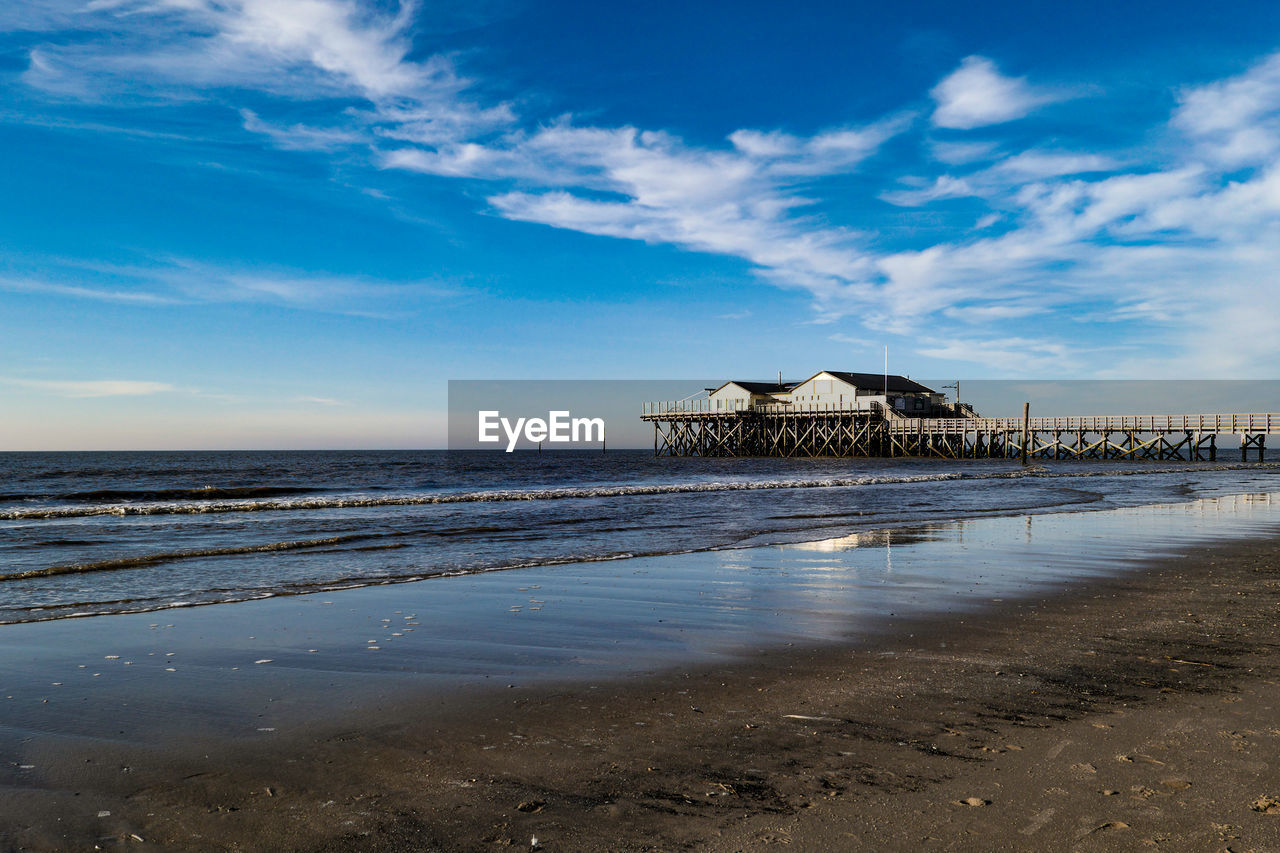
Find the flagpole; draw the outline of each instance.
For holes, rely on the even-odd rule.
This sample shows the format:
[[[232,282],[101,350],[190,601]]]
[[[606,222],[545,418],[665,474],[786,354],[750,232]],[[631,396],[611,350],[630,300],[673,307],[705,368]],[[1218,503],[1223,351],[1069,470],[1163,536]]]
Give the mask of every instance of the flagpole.
[[[884,383],[885,405],[888,406],[888,348],[886,344],[884,348]]]

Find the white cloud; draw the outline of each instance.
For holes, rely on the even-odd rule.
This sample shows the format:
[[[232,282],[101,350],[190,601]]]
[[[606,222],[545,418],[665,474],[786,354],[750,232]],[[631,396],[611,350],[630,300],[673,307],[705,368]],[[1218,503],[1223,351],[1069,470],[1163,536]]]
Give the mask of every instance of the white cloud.
[[[96,43],[49,49],[44,62],[28,71],[28,83],[45,88],[100,85],[111,80],[151,93],[168,84],[181,84],[181,97],[214,87],[248,87],[307,103],[339,95],[363,99],[364,105],[347,105],[325,124],[279,121],[257,109],[242,109],[244,126],[282,148],[333,151],[363,145],[372,149],[378,165],[436,175],[514,181],[519,187],[490,197],[493,209],[507,218],[745,258],[771,280],[792,287],[849,290],[865,269],[856,234],[796,215],[811,202],[802,191],[814,179],[853,171],[912,120],[907,113],[859,126],[842,126],[809,135],[740,129],[720,148],[690,147],[671,134],[628,127],[582,127],[567,116],[531,131],[520,128],[507,105],[478,106],[467,99],[467,83],[444,58],[410,59],[406,29],[414,11],[407,5],[382,16],[351,0],[100,0],[90,12],[137,28],[129,49]],[[219,276],[214,287],[195,282],[198,298],[215,298],[218,290],[244,298],[301,300],[336,288],[313,281],[300,290],[287,281]]]
[[[961,165],[994,159],[997,155],[999,148],[997,143],[990,141],[950,141],[934,140],[929,143],[929,150],[933,157],[941,162],[953,165]]]
[[[1003,123],[1023,117],[1039,106],[1061,99],[1061,95],[1031,87],[1024,78],[1014,78],[1001,75],[995,63],[984,57],[974,55],[964,58],[959,68],[943,79],[930,92],[937,106],[932,115],[933,123],[941,128],[968,129]]]
[[[433,303],[455,299],[464,294],[461,289],[429,281],[390,282],[356,276],[316,275],[288,269],[255,269],[226,267],[179,258],[168,258],[145,265],[86,264],[62,259],[43,259],[46,268],[67,267],[57,278],[47,271],[44,278],[0,275],[0,290],[145,306],[159,306],[216,303],[263,303],[301,310],[375,318],[402,316],[405,302],[423,301]],[[80,283],[89,278],[128,282],[108,288]]]
[[[993,364],[991,352],[1028,367],[1084,363],[1083,350],[1034,336],[1027,318],[1121,318],[1220,369],[1249,369],[1280,349],[1256,294],[1280,291],[1280,53],[1233,78],[1183,91],[1168,125],[1145,129],[1167,141],[1157,153],[1142,144],[1110,151],[1065,148],[1061,141],[995,137],[1000,125],[1067,96],[1002,74],[992,60],[972,55],[934,88],[933,125],[950,129],[988,128],[990,139],[962,142],[922,138],[934,160],[911,166],[916,175],[935,164],[947,171],[911,181],[866,167],[889,139],[915,129],[909,114],[806,134],[739,127],[716,145],[692,145],[670,132],[631,127],[596,127],[567,116],[539,122],[517,116],[507,104],[483,104],[447,58],[416,58],[409,49],[410,4],[383,13],[351,0],[98,0],[85,11],[84,33],[107,20],[109,37],[42,46],[33,51],[27,82],[66,97],[110,97],[118,89],[156,97],[195,98],[242,87],[273,96],[240,113],[245,127],[278,147],[353,157],[366,155],[379,167],[484,182],[491,213],[514,220],[743,259],[764,281],[812,296],[820,323],[856,316],[869,330],[907,333],[954,323],[961,333],[929,353]],[[379,282],[276,271],[231,270],[175,261],[138,277],[146,293],[197,301],[240,300],[357,314],[391,293]],[[825,180],[861,170],[862,211],[872,197],[907,208],[964,196],[966,227],[938,225],[931,210],[900,210],[886,220],[906,222],[893,236],[841,226],[830,211],[847,205],[850,182]],[[1249,330],[1249,341],[1215,355],[1195,342],[1205,328],[1230,336],[1233,326]],[[67,296],[128,301],[124,290],[91,288],[78,283],[49,284]]]
[[[927,344],[919,349],[921,354],[935,358],[976,363],[1007,373],[1034,373],[1069,374],[1079,369],[1081,352],[1062,343],[1022,337],[950,340],[939,344]]]
[[[937,177],[931,185],[914,189],[896,190],[882,193],[880,198],[894,205],[911,207],[924,205],[937,200],[966,197],[978,194],[968,180],[947,175]]]
[[[1230,166],[1265,163],[1274,158],[1280,148],[1280,54],[1275,54],[1259,63],[1245,73],[1236,77],[1185,91],[1173,119],[1173,124],[1199,143],[1201,154]]]
[[[216,87],[255,89],[288,99],[343,98],[366,100],[371,106],[362,113],[349,112],[343,118],[370,134],[390,126],[424,143],[450,142],[471,133],[507,126],[513,117],[507,104],[478,107],[463,95],[470,82],[459,77],[452,62],[442,55],[412,61],[409,31],[418,4],[405,0],[392,12],[382,12],[370,4],[351,0],[100,0],[83,6],[77,24],[87,29],[97,26],[114,34],[107,44],[89,41],[33,49],[29,68],[23,78],[28,84],[58,94],[105,101],[133,98],[188,100]],[[270,122],[260,127],[279,141]]]
[[[739,130],[729,135],[729,139],[737,150],[760,164],[765,173],[778,176],[808,176],[833,174],[855,166],[876,152],[887,139],[903,130],[912,119],[908,113],[865,127],[826,131],[805,139],[776,131],[765,133],[752,130]]]
[[[987,324],[992,322],[1024,317],[1046,312],[1046,306],[1027,301],[1022,303],[1000,304],[974,304],[954,306],[945,309],[942,313],[951,318],[977,324]]]
[[[119,303],[149,305],[169,305],[178,303],[182,300],[150,292],[114,289],[110,290],[29,279],[0,278],[0,289],[23,293],[36,293]]]
[[[849,171],[903,125],[899,118],[855,130],[844,130],[803,139],[787,135],[740,131],[730,136],[734,149],[692,149],[668,134],[622,129],[577,128],[564,122],[509,142],[505,149],[470,154],[470,161],[496,167],[497,173],[523,177],[524,181],[560,187],[542,191],[517,190],[492,196],[489,203],[506,218],[550,225],[593,234],[662,243],[747,259],[772,281],[800,286],[819,280],[843,282],[847,288],[868,269],[857,246],[857,235],[843,229],[818,227],[792,215],[809,201],[791,188],[795,176]],[[611,193],[609,198],[590,197],[573,189]]]
[[[41,2],[14,2],[0,4],[0,31],[8,32],[21,31],[37,32],[62,29],[75,25],[82,16],[85,6],[83,0],[41,0]]]
[[[1113,158],[1095,153],[1081,153],[1035,150],[1028,150],[1002,160],[991,167],[991,171],[1008,177],[1025,180],[1034,180],[1096,172],[1107,172],[1116,170],[1119,166]]]
[[[327,125],[280,122],[247,108],[241,112],[245,128],[268,137],[276,147],[330,151],[363,144],[375,149],[378,165],[444,176],[514,180],[522,187],[489,198],[498,213],[518,220],[741,257],[760,268],[761,275],[783,286],[844,294],[865,286],[858,280],[870,270],[857,246],[859,236],[842,228],[820,226],[795,213],[812,202],[800,191],[812,179],[851,171],[909,125],[912,116],[904,114],[856,127],[844,126],[807,136],[745,129],[730,134],[726,148],[692,148],[670,134],[627,127],[605,128],[575,125],[567,116],[530,132],[518,128],[507,106],[480,107],[466,100],[466,83],[442,57],[410,61],[406,31],[413,9],[405,4],[393,15],[380,15],[351,0],[98,0],[89,12],[137,28],[129,50],[94,43],[49,49],[47,59],[27,72],[31,85],[69,87],[125,78],[142,90],[181,82],[183,96],[212,87],[249,87],[303,101],[343,94],[363,98],[368,107],[346,107]],[[307,304],[341,302],[347,283],[223,274],[201,276],[176,274],[176,289],[190,299],[232,298]]]
[[[366,136],[353,129],[313,127],[297,123],[286,126],[274,124],[263,120],[252,110],[244,109],[240,111],[245,129],[251,132],[268,136],[277,147],[286,150],[298,150],[331,151],[362,143],[366,140]]]
[[[132,380],[40,380],[5,377],[0,377],[0,382],[10,385],[48,393],[57,396],[76,398],[110,397],[121,396],[144,396],[179,391],[177,387],[166,383]]]
[[[1092,153],[1082,154],[1031,149],[1002,159],[986,168],[961,177],[945,174],[936,177],[931,184],[924,184],[920,178],[903,178],[902,183],[917,186],[882,193],[879,198],[894,205],[912,207],[924,205],[939,200],[974,196],[990,199],[1024,186],[1030,182],[1081,174],[1116,171],[1118,163],[1108,156]]]
[[[171,259],[165,266],[153,269],[148,273],[157,281],[162,282],[187,299],[204,302],[233,302],[270,304],[295,309],[385,320],[404,315],[406,301],[424,300],[430,302],[456,298],[462,291],[427,281],[394,283],[355,276],[315,275],[276,269],[242,269],[216,266],[183,259]]]
[[[131,70],[170,79],[201,82],[206,85],[237,84],[256,78],[283,78],[291,86],[315,85],[329,92],[345,87],[374,99],[422,94],[442,84],[456,92],[460,85],[449,66],[440,59],[417,64],[406,59],[410,46],[405,30],[415,6],[403,3],[395,14],[382,14],[352,0],[98,0],[85,5],[86,14],[96,13],[124,26],[150,21],[158,25],[144,33],[161,37],[137,52],[126,51],[105,57],[95,52],[66,52],[68,60],[108,59],[94,70]]]

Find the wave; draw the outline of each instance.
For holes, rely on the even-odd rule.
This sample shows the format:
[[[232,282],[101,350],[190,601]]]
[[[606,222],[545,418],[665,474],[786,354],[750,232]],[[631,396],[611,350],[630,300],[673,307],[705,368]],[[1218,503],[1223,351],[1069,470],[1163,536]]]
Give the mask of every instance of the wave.
[[[312,487],[249,486],[232,487],[203,486],[195,488],[145,489],[104,489],[58,495],[58,499],[96,502],[117,501],[153,501],[198,499],[203,500],[263,498],[316,493],[327,489]]]
[[[0,503],[47,501],[98,503],[141,501],[217,500],[267,498],[318,493],[332,490],[319,487],[246,486],[240,487],[225,487],[203,486],[194,488],[137,489],[103,489],[62,493],[0,493]]]
[[[374,538],[379,534],[351,534],[340,536],[254,545],[167,552],[49,567],[18,572],[0,574],[0,582],[66,575],[139,568],[166,562],[192,558],[275,552],[332,546],[354,541]]]
[[[431,539],[485,535],[493,543],[518,535],[522,540],[546,526],[613,520],[602,518],[552,520],[532,527],[480,525],[414,532],[364,533],[245,546],[234,546],[153,553],[0,574],[0,582],[141,568],[195,558],[246,555],[305,550],[315,554],[399,549],[413,547],[415,541],[400,541],[407,537],[421,542]],[[740,540],[711,545],[676,547],[666,542],[659,548],[603,553],[592,551],[555,554],[513,562],[509,560],[429,568],[416,565],[407,573],[362,574],[302,582],[303,586],[328,589],[330,583],[346,588],[517,568],[527,568],[622,559],[635,556],[666,556],[700,551],[804,541],[829,528],[846,528],[852,519],[874,514],[857,511],[846,513],[823,513],[768,516],[761,521],[803,520],[811,523],[801,528],[760,528],[740,533]],[[1064,508],[1071,505],[1097,502],[1103,495],[1076,489],[1063,489],[1052,502],[988,507],[963,513],[968,517]],[[230,589],[210,588],[203,592],[262,592],[262,588],[235,588]],[[593,528],[594,535],[630,529],[627,525]],[[270,588],[275,595],[299,585],[295,583]],[[651,532],[680,525],[645,525],[644,530]],[[919,518],[903,517],[901,524],[920,524]]]
[[[10,619],[0,610],[0,625],[16,624],[105,615],[116,615],[232,603],[287,596],[294,596],[400,584],[425,580],[486,574],[509,570],[625,560],[637,557],[678,555],[705,549],[690,548],[664,551],[626,551],[607,554],[507,562],[491,566],[455,567],[432,570],[294,581],[268,587],[218,588],[179,593],[188,597],[176,600],[146,596],[82,602],[64,602],[12,608],[23,616]],[[199,556],[194,552],[181,552],[176,556]],[[18,575],[0,576],[0,580],[18,579]],[[42,571],[30,573],[30,577],[41,575]],[[272,546],[264,546],[261,550],[272,550]],[[230,549],[217,553],[233,553]]]
[[[969,473],[959,472],[896,476],[867,476],[819,479],[784,479],[604,486],[563,487],[540,489],[501,489],[424,495],[321,497],[287,500],[211,500],[198,503],[144,503],[32,508],[0,512],[0,521],[47,520],[111,515],[136,516],[302,511],[403,506],[425,506],[462,503],[532,501],[653,496],[671,494],[857,487],[882,485],[1033,478],[1064,478],[1138,476],[1156,474],[1216,471],[1272,469],[1280,467],[1280,463],[1236,463],[1188,467],[1186,463],[1176,467],[1142,468],[1102,471],[1053,471],[1038,465],[1015,471]]]

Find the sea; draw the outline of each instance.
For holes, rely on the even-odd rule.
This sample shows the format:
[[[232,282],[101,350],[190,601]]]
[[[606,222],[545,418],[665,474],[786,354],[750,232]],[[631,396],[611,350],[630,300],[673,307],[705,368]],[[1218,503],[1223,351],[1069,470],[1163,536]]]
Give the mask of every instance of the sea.
[[[1024,467],[1015,461],[912,459],[655,458],[650,450],[550,451],[69,452],[0,454],[0,624],[207,605],[397,583],[431,584],[433,579],[532,567],[545,571],[590,562],[803,542],[986,516],[1017,516],[1171,504],[1230,495],[1280,492],[1280,465],[1219,458],[1217,463],[1084,461],[1045,462]]]

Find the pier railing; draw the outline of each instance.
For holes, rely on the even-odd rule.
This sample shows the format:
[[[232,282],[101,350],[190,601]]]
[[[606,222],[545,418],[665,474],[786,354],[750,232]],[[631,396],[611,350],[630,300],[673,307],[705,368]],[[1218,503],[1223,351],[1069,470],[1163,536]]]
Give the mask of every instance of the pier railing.
[[[1153,415],[1079,416],[1033,417],[1027,420],[1027,429],[1037,432],[1124,432],[1147,433],[1180,432],[1227,434],[1280,434],[1280,413],[1239,413],[1234,414]],[[920,419],[904,418],[891,420],[889,428],[893,431],[950,434],[975,431],[990,432],[1022,430],[1024,421],[1020,418],[978,418]]]
[[[642,417],[650,418],[666,414],[679,415],[725,415],[749,412],[768,414],[871,414],[880,410],[848,401],[841,403],[754,403],[744,400],[733,399],[718,401],[701,399],[685,401],[655,401],[642,403]]]
[[[659,401],[642,403],[642,417],[653,419],[666,415],[728,415],[752,412],[763,414],[885,414],[890,431],[947,434],[978,431],[993,432],[1023,429],[1022,418],[928,418],[912,417],[909,413],[883,409],[877,402],[870,407],[847,401],[840,403],[752,403],[744,400],[713,401],[702,399],[687,401]],[[1031,431],[1094,432],[1118,431],[1133,432],[1191,432],[1226,434],[1280,434],[1280,413],[1197,414],[1070,416],[1031,417],[1026,425]]]
[[[1280,434],[1280,413],[1184,414],[990,418],[976,417],[917,417],[885,407],[881,401],[822,403],[755,403],[740,399],[713,409],[711,401],[705,399],[645,404],[642,418],[654,425],[654,455],[687,456],[930,456],[952,458],[1090,459],[1216,461],[1218,437],[1232,434],[1241,436],[1240,458],[1264,459],[1266,436]],[[958,409],[950,407],[938,411],[950,414]]]

